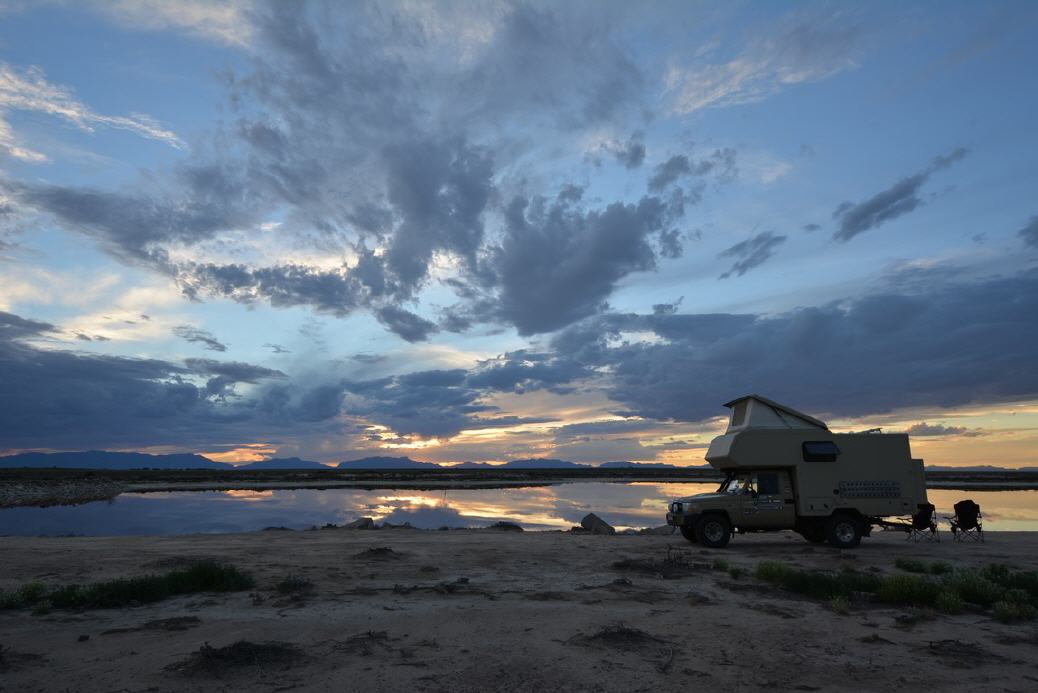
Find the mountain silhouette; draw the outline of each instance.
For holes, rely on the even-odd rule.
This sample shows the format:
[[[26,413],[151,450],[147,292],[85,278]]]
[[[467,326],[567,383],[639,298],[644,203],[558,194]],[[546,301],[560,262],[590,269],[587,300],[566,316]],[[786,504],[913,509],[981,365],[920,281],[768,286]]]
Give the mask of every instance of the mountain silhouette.
[[[301,459],[297,457],[289,458],[276,458],[252,462],[247,464],[238,466],[237,469],[242,470],[304,470],[308,469],[321,470],[327,470],[333,468],[328,465],[313,461]]]
[[[32,452],[0,457],[0,467],[13,468],[118,469],[218,469],[228,470],[235,468],[231,465],[214,461],[196,454],[151,454],[132,452],[93,451],[77,452],[38,453]]]

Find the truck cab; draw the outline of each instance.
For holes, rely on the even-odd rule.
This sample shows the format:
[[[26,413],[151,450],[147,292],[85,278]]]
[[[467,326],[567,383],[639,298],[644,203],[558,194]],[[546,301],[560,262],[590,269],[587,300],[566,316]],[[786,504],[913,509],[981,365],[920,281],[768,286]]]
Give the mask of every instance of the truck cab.
[[[728,402],[732,411],[727,432],[712,441],[705,459],[726,476],[717,491],[673,500],[668,506],[667,521],[691,541],[717,548],[725,546],[734,533],[794,530],[811,542],[828,542],[843,549],[856,546],[875,524],[884,524],[883,517],[913,515],[927,505],[923,461],[911,458],[907,434],[857,433],[833,434],[824,422],[755,394]]]

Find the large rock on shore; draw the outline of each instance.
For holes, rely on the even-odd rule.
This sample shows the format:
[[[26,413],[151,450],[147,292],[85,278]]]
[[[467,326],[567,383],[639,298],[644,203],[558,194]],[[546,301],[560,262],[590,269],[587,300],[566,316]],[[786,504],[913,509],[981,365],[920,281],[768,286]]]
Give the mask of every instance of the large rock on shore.
[[[581,526],[592,534],[598,534],[611,535],[615,534],[615,529],[610,525],[593,513],[590,513],[581,520]]]
[[[346,529],[360,529],[365,530],[372,529],[376,529],[375,523],[373,519],[368,517],[363,517],[346,524],[341,528]]]

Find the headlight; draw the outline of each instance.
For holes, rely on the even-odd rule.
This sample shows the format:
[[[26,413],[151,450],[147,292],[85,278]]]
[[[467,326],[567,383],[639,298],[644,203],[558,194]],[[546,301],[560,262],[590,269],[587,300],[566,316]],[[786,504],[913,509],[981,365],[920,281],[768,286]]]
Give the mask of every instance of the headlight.
[[[672,502],[670,506],[670,512],[677,514],[682,513],[683,509],[682,503],[678,502]]]

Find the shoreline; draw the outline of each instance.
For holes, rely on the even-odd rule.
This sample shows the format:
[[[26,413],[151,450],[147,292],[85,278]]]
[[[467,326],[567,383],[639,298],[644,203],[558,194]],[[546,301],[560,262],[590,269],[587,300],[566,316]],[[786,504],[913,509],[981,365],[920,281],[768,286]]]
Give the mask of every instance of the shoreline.
[[[240,474],[205,478],[169,479],[169,472],[154,472],[154,480],[145,472],[113,472],[106,470],[30,470],[35,472],[0,470],[0,509],[19,507],[46,507],[112,500],[122,494],[134,494],[250,490],[258,491],[304,489],[315,490],[358,489],[362,490],[401,489],[423,491],[525,488],[588,482],[624,484],[637,483],[696,483],[709,484],[720,483],[721,477],[703,474],[701,470],[689,470],[693,473],[622,473],[618,470],[608,470],[608,474],[561,473],[557,470],[542,470],[494,474],[480,471],[470,475],[460,474],[442,475],[426,472],[408,474],[397,471],[327,476],[321,471],[317,475],[296,473],[282,475],[258,472],[256,479]],[[1023,473],[1020,479],[1006,479],[1002,472],[996,479],[977,478],[977,475],[951,474],[944,478],[927,478],[927,488],[935,490],[992,491],[1038,490],[1038,477]],[[189,478],[199,475],[185,472]]]
[[[739,535],[725,550],[706,550],[673,536],[613,536],[481,530],[441,532],[328,530],[159,537],[1,538],[5,561],[0,589],[11,591],[34,580],[55,587],[163,573],[205,560],[219,560],[253,576],[255,587],[239,592],[191,594],[137,606],[87,610],[0,610],[0,631],[5,634],[4,690],[236,690],[595,691],[604,692],[695,687],[710,690],[887,690],[923,686],[935,690],[1029,690],[1035,674],[1033,655],[1038,629],[1034,622],[1000,623],[989,610],[967,609],[955,614],[882,603],[862,597],[832,603],[787,592],[754,576],[762,562],[779,561],[795,568],[840,574],[844,568],[881,577],[905,574],[896,560],[940,561],[959,569],[980,569],[993,563],[1010,563],[1020,569],[1038,570],[1038,532],[1009,532],[990,536],[985,544],[916,543],[880,532],[854,550],[840,551],[783,535]],[[299,656],[274,666],[262,660],[219,661],[204,670],[185,668],[182,663],[241,642],[289,647]]]

